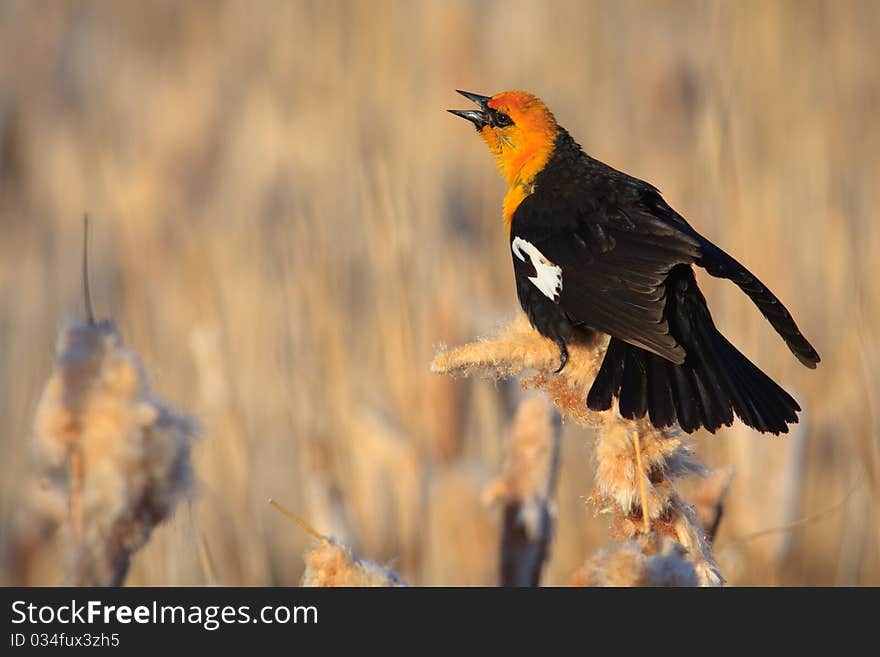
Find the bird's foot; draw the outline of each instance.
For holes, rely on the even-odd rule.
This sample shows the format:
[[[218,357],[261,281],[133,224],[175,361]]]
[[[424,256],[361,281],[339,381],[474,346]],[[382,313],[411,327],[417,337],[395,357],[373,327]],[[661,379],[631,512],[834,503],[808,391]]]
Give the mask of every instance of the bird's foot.
[[[565,342],[561,340],[557,341],[560,352],[560,364],[558,368],[554,371],[554,374],[559,374],[564,368],[568,360],[568,352],[567,347]]]

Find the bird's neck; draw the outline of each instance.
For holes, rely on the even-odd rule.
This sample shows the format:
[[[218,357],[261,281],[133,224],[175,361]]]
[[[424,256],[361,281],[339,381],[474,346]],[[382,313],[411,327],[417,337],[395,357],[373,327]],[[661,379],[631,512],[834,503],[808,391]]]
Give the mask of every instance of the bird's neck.
[[[554,151],[556,140],[555,138],[544,138],[524,145],[516,149],[503,149],[497,156],[500,173],[508,183],[509,188],[503,202],[503,215],[509,234],[514,214],[520,203],[535,190],[535,178],[546,166]]]

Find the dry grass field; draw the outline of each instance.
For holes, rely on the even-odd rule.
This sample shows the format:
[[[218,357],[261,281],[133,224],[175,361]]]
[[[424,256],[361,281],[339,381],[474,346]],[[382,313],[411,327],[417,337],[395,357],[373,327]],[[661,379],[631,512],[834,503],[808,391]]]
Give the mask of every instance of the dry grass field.
[[[127,347],[139,355],[154,391],[201,427],[193,448],[193,491],[134,557],[127,583],[141,585],[297,585],[312,538],[266,503],[271,497],[367,558],[420,585],[492,585],[497,579],[501,510],[486,503],[486,489],[502,469],[505,438],[522,394],[516,382],[455,379],[430,373],[435,350],[490,332],[519,312],[499,205],[505,188],[472,128],[443,110],[464,105],[455,88],[490,94],[515,87],[536,92],[591,155],[653,183],[696,228],[743,262],[783,300],[824,360],[814,372],[802,367],[745,297],[731,284],[699,276],[719,328],[806,409],[795,431],[783,439],[759,435],[741,426],[692,437],[698,458],[710,468],[734,473],[714,550],[721,572],[732,585],[879,585],[880,581],[880,191],[880,3],[873,1],[525,1],[81,2],[0,0],[0,532],[0,583],[51,586],[63,578],[58,538],[40,526],[33,460],[34,415],[49,376],[59,329],[83,317],[80,270],[82,213],[91,214],[91,288],[98,317],[112,317]],[[594,484],[593,432],[565,421],[557,497],[557,529],[543,582],[564,585],[590,555],[610,542],[609,522],[586,501]],[[695,502],[709,485],[689,480],[681,492]]]

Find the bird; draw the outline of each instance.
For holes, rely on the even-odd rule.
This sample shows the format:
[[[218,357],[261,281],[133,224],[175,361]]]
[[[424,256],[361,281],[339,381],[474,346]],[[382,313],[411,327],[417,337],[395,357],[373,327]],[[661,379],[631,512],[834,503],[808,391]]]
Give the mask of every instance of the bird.
[[[779,299],[743,265],[702,235],[665,201],[656,187],[589,156],[538,97],[525,91],[506,91],[490,96],[457,90],[477,108],[448,111],[472,123],[494,157],[500,173],[509,186],[501,208],[508,234],[518,299],[534,330],[557,343],[560,373],[569,359],[567,344],[589,335],[608,334],[608,347],[584,402],[592,411],[608,411],[616,400],[621,417],[634,420],[648,416],[652,425],[660,429],[677,424],[687,434],[702,428],[712,433],[739,420],[761,433],[786,434],[802,410],[794,398],[742,354],[716,327],[694,274],[695,265],[713,276],[734,282],[753,302],[797,358],[806,367],[814,369],[821,359]]]

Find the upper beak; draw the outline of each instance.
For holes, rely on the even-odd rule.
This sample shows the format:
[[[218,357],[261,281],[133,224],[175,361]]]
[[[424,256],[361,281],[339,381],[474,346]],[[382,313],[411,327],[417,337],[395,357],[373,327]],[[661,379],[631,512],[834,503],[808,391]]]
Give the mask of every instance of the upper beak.
[[[476,110],[446,110],[451,113],[468,120],[472,122],[479,131],[489,123],[488,107],[487,103],[491,100],[491,96],[484,96],[477,94],[460,90],[457,90],[458,93],[472,101],[480,107],[480,111]]]

